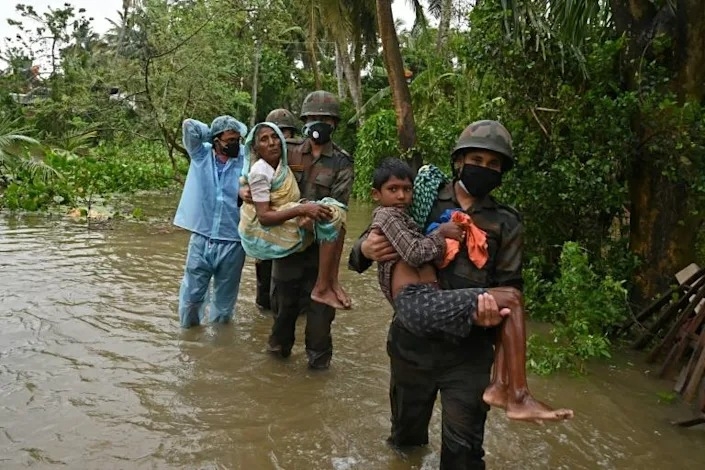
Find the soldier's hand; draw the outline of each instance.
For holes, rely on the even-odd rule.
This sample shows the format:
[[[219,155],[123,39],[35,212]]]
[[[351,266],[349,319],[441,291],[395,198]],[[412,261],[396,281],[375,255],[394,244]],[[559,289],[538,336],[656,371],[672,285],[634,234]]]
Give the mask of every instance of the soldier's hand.
[[[460,241],[464,238],[465,232],[463,228],[459,225],[453,222],[448,222],[440,224],[438,230],[443,237]]]
[[[244,202],[251,203],[253,202],[251,195],[251,191],[249,185],[241,185],[239,189],[238,194],[239,196]]]
[[[519,309],[523,309],[523,300],[522,293],[516,288],[506,286],[504,287],[496,287],[487,289],[487,293],[491,295],[499,308],[507,308],[513,311]]]
[[[363,255],[368,259],[379,262],[390,261],[398,258],[399,255],[384,234],[378,229],[373,229],[362,243],[360,247]]]
[[[299,216],[303,217],[307,217],[315,221],[328,220],[332,219],[332,210],[328,207],[324,205],[315,203],[307,203],[299,206],[300,213]]]
[[[492,327],[498,325],[507,316],[512,312],[509,308],[499,308],[492,294],[488,293],[483,293],[478,296],[478,305],[476,313],[473,319],[473,323],[478,326],[487,327]]]

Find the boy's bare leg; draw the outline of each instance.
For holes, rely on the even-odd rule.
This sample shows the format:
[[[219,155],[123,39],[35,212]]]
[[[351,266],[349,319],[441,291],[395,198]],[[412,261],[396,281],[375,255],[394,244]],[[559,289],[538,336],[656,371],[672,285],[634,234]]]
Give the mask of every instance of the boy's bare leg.
[[[352,302],[350,297],[339,282],[339,272],[340,262],[342,254],[344,242],[345,230],[346,229],[342,228],[336,240],[335,257],[332,268],[333,277],[331,278],[332,287],[338,299],[345,309],[351,308]]]
[[[494,362],[492,373],[491,381],[489,385],[485,390],[483,394],[483,400],[490,406],[501,408],[506,410],[508,395],[508,385],[509,375],[505,359],[505,353],[502,340],[502,334],[501,330],[504,326],[505,321],[497,331],[497,338],[495,343]]]
[[[317,279],[311,293],[311,299],[319,303],[325,304],[337,309],[342,309],[344,306],[337,297],[336,293],[333,289],[333,285],[331,281],[333,278],[333,265],[336,259],[336,241],[332,242],[325,242],[320,244],[319,253],[319,265]]]
[[[557,421],[573,418],[573,411],[569,409],[555,409],[535,399],[529,391],[526,375],[526,333],[523,303],[522,301],[517,308],[512,309],[512,313],[506,317],[501,326],[501,334],[500,343],[504,358],[504,366],[508,372],[508,382],[506,408],[507,417],[510,419],[528,421]],[[499,369],[498,374],[503,373]]]

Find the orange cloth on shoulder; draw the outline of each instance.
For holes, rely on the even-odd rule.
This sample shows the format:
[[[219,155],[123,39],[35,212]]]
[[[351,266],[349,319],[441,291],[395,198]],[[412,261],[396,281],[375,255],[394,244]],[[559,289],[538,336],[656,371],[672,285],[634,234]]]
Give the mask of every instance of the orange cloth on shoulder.
[[[450,221],[459,225],[465,229],[465,240],[469,258],[474,265],[478,268],[483,268],[489,257],[486,232],[475,225],[471,217],[467,214],[461,211],[454,211],[451,216]],[[456,258],[460,250],[460,241],[446,238],[446,251],[443,262],[440,266],[441,268],[445,267]]]

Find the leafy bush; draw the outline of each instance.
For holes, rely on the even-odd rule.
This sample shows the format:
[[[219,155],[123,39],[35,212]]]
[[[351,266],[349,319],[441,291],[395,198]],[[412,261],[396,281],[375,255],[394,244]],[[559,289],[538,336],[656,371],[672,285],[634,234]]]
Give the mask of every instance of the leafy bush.
[[[353,187],[353,196],[360,200],[369,200],[371,193],[372,175],[375,168],[385,157],[399,156],[398,143],[396,132],[395,115],[393,110],[383,110],[368,118],[360,128],[358,136],[357,149],[355,156],[355,179]]]
[[[49,150],[45,157],[45,163],[56,171],[59,176],[48,180],[35,179],[29,170],[19,169],[13,177],[12,181],[0,196],[0,208],[29,211],[41,210],[57,204],[73,207],[86,205],[98,197],[104,198],[116,193],[128,193],[139,190],[153,190],[167,187],[175,181],[174,169],[165,157],[161,146],[145,145],[135,145],[125,148],[101,145],[90,150],[87,155],[81,157],[65,151]]]
[[[534,371],[545,374],[558,370],[583,371],[585,360],[595,358],[610,358],[610,344],[608,335],[611,328],[626,318],[627,308],[627,292],[623,285],[623,281],[618,281],[609,276],[600,276],[589,263],[586,251],[575,242],[565,242],[560,257],[560,274],[554,281],[528,286],[527,293],[533,298],[527,305],[533,318],[551,322],[553,326],[547,338],[534,335],[529,339],[529,365]],[[534,276],[527,276],[529,284],[536,283],[538,278]],[[544,298],[536,299],[537,295]]]

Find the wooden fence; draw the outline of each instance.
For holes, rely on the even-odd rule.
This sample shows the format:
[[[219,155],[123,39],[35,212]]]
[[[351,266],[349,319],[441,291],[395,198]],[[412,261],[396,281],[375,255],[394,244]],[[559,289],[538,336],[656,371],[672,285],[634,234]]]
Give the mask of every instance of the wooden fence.
[[[701,269],[694,263],[675,275],[679,283],[634,317],[622,325],[616,333],[621,334],[629,332],[635,337],[631,347],[638,350],[650,348],[646,362],[660,364],[658,377],[675,379],[674,390],[681,395],[686,402],[695,404],[699,416],[691,419],[676,422],[675,424],[687,427],[705,423],[705,269]]]

